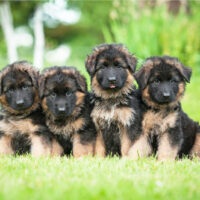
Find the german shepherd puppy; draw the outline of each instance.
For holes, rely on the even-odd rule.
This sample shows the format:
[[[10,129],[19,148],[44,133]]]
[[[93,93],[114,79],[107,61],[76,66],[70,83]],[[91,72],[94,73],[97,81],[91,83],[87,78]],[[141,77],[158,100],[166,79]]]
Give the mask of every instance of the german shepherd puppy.
[[[94,106],[91,115],[97,130],[97,137],[95,149],[95,155],[102,157],[109,155],[114,155],[129,156],[129,149],[140,132],[140,123],[141,119],[140,116],[139,103],[135,95],[135,87],[133,83],[134,79],[133,72],[134,74],[137,62],[135,57],[129,53],[127,49],[122,44],[104,44],[94,48],[93,52],[86,60],[86,68],[91,77],[91,85],[94,95]]]
[[[153,57],[147,58],[140,70],[136,72],[135,76],[139,85],[141,104],[143,114],[142,125],[143,133],[135,143],[131,150],[135,154],[135,158],[139,157],[147,156],[153,153],[153,151],[157,151],[158,156],[158,160],[174,160],[178,155],[185,154],[187,155],[192,154],[199,154],[200,150],[200,146],[199,127],[197,123],[192,121],[182,110],[180,101],[184,94],[186,82],[190,82],[191,73],[191,69],[185,66],[175,58],[167,56],[161,57]]]
[[[7,66],[1,71],[0,76],[0,100],[2,107],[2,113],[0,121],[0,154],[19,154],[26,153],[30,152],[34,156],[51,155],[51,147],[52,137],[45,125],[44,117],[40,108],[39,100],[38,87],[38,71],[31,66],[32,65],[25,61],[20,61]]]
[[[94,146],[95,142],[96,134],[95,128],[90,117],[91,107],[90,99],[90,95],[87,91],[87,86],[85,78],[73,67],[53,67],[45,70],[42,74],[40,78],[40,97],[42,102],[42,106],[46,116],[46,124],[57,139],[63,150],[64,154],[69,155],[72,150],[74,157],[79,157],[87,155],[94,155]]]

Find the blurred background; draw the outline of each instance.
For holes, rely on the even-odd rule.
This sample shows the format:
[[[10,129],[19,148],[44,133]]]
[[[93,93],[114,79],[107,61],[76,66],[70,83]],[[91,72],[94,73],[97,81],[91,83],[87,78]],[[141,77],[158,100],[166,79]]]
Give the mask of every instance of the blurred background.
[[[193,77],[191,83],[188,87],[183,103],[184,108],[195,120],[200,120],[199,108],[200,90],[199,83],[200,85],[200,1],[180,0],[103,0],[76,0],[22,1],[18,0],[14,1],[4,0],[0,0],[0,68],[16,60],[27,60],[31,62],[40,69],[54,65],[66,65],[75,66],[86,76],[89,84],[89,78],[85,70],[84,65],[85,58],[91,51],[93,47],[99,44],[115,42],[125,44],[129,49],[139,59],[138,68],[146,57],[157,55],[169,55],[177,57],[186,65],[193,69]]]

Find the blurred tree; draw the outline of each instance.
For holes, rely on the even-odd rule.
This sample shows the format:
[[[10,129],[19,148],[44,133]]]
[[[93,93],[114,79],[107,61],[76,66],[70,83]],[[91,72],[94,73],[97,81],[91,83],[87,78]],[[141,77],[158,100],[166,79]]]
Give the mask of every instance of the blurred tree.
[[[14,33],[13,22],[10,6],[10,3],[7,1],[3,1],[5,2],[0,3],[0,20],[3,32],[7,47],[7,52],[9,62],[13,62],[17,60],[18,59],[17,50],[15,43]]]
[[[169,12],[174,13],[172,14],[177,14],[180,10],[182,7],[183,9],[186,13],[190,13],[190,9],[189,0],[149,0],[151,1],[147,0],[142,0],[138,2],[140,3],[139,4],[141,8],[142,8],[147,5],[151,7],[152,8],[153,8],[157,5],[166,4]]]
[[[43,65],[44,49],[45,45],[45,41],[43,25],[43,13],[42,6],[39,2],[38,5],[36,7],[34,15],[34,27],[33,25],[35,41],[34,48],[34,63],[33,61],[34,66],[35,66],[40,69]]]

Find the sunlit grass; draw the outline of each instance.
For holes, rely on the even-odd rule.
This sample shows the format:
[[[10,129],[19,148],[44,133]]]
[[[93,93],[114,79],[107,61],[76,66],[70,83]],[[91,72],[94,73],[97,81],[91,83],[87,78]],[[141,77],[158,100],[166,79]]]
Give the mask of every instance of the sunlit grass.
[[[191,199],[195,200],[200,198],[200,181],[199,177],[200,169],[200,164],[198,160],[192,160],[185,159],[181,161],[169,162],[163,163],[157,162],[154,158],[144,159],[137,161],[133,161],[116,158],[99,159],[93,158],[76,159],[72,158],[68,159],[66,157],[60,158],[49,158],[35,159],[28,156],[20,157],[0,157],[0,199],[18,199],[22,200],[41,199],[45,200],[56,199],[127,199],[148,199],[152,200],[159,199]]]

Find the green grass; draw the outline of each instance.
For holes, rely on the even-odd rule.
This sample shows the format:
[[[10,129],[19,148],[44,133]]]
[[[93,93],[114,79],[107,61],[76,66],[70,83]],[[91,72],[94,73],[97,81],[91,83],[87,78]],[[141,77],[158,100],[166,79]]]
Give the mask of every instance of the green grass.
[[[199,84],[200,86],[200,80],[198,76],[195,76],[191,78],[191,83],[187,85],[184,98],[183,97],[182,104],[183,109],[193,120],[198,121],[200,122],[200,108],[199,104],[200,100],[200,89]]]
[[[200,200],[200,181],[199,177],[200,171],[200,162],[196,160],[191,161],[187,159],[180,161],[160,163],[153,158],[146,159],[142,159],[138,161],[133,161],[116,158],[99,159],[95,158],[86,158],[77,160],[72,158],[68,159],[66,157],[60,158],[47,158],[35,159],[28,156],[20,157],[0,157],[0,199],[12,200],[15,199],[25,200],[40,199],[46,200],[55,199],[73,199],[78,200],[89,199],[122,199],[120,200],[145,199],[151,200],[160,199],[174,199],[181,200],[185,199]]]

